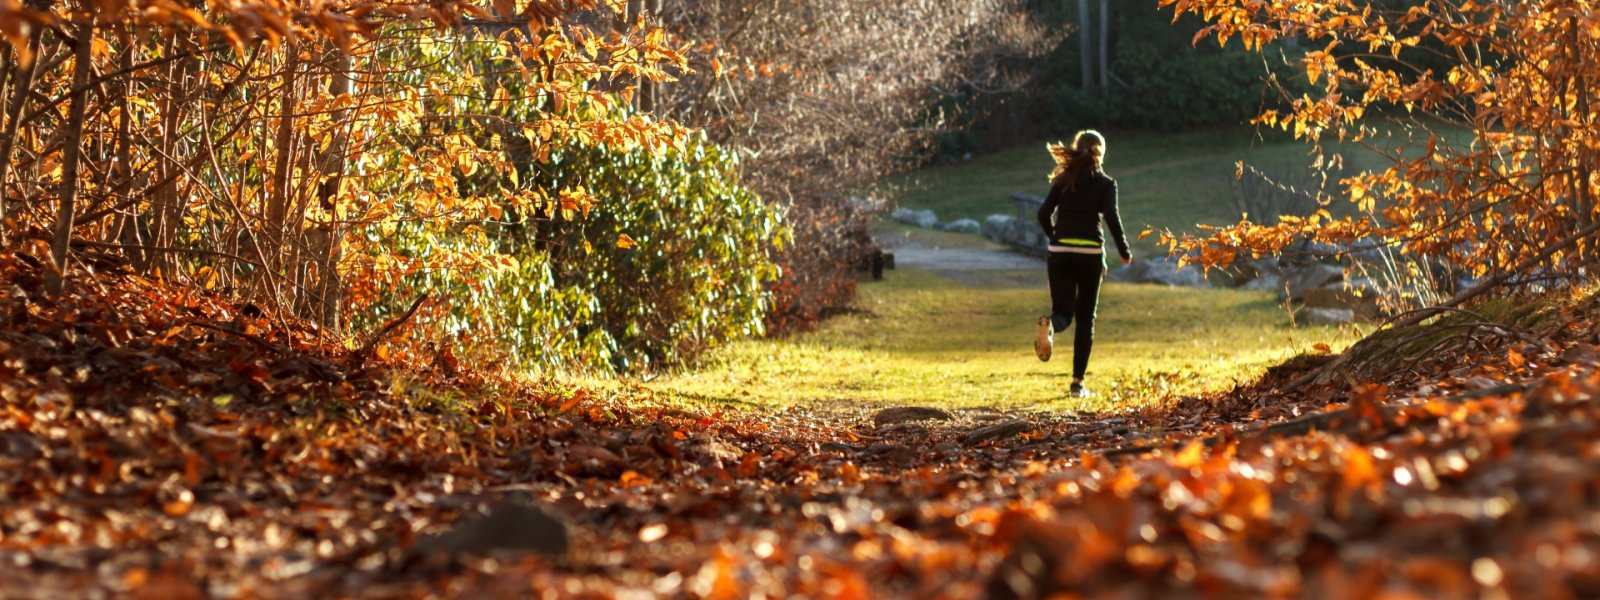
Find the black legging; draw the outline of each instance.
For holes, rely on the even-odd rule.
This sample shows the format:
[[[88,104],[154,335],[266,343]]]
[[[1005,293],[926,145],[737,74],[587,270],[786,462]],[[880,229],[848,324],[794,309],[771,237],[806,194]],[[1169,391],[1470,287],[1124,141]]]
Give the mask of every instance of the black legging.
[[[1074,379],[1082,379],[1085,375],[1093,341],[1093,330],[1101,279],[1105,270],[1103,255],[1060,252],[1050,252],[1047,261],[1047,270],[1051,302],[1051,317],[1054,331],[1058,333],[1063,331],[1076,319],[1078,323],[1074,338],[1073,375]]]

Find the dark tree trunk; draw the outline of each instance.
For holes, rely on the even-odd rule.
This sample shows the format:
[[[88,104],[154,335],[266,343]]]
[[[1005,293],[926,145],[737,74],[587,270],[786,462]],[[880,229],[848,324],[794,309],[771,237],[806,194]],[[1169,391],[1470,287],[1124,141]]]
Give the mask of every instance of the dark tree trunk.
[[[1090,13],[1090,5],[1089,0],[1078,0],[1078,14],[1082,76],[1082,87],[1086,92],[1094,87],[1093,34],[1093,29]]]
[[[337,213],[338,193],[341,187],[348,148],[348,137],[345,122],[348,111],[339,109],[330,117],[335,126],[333,139],[317,163],[324,179],[318,184],[317,195],[319,206],[327,216],[327,220],[313,226],[309,240],[317,274],[312,290],[312,315],[326,331],[338,331],[341,327],[342,284],[337,269],[341,257],[340,242],[345,231]],[[328,87],[330,94],[336,97],[350,93],[352,58],[337,49],[331,49],[336,54]]]
[[[1098,67],[1099,85],[1102,93],[1109,89],[1109,79],[1110,73],[1109,69],[1110,9],[1109,0],[1101,0],[1100,4],[1098,46],[1099,44]]]
[[[36,73],[41,41],[41,31],[35,30],[31,34],[27,43],[28,53],[31,58],[26,65],[21,64],[21,56],[16,56],[17,66],[11,71],[10,84],[10,97],[5,106],[4,115],[4,127],[0,134],[0,246],[8,240],[8,231],[4,224],[6,215],[7,185],[15,143],[19,132],[19,121]]]
[[[134,177],[131,162],[132,131],[131,124],[131,105],[129,100],[134,94],[134,79],[131,74],[123,77],[121,84],[121,98],[122,114],[117,127],[115,165],[113,171],[112,201],[118,204],[122,203],[130,196]],[[135,229],[132,225],[133,220],[129,215],[135,211],[131,208],[126,210],[118,210],[113,226],[106,236],[106,241],[114,243],[128,238],[129,232]],[[120,59],[119,68],[123,70],[132,70],[138,37],[132,32],[127,35],[128,45]],[[136,235],[130,245],[139,245]]]
[[[64,279],[67,269],[78,184],[82,137],[88,96],[87,83],[90,77],[92,56],[91,51],[94,30],[92,17],[87,17],[75,30],[76,42],[73,75],[73,94],[71,98],[63,148],[64,153],[57,216],[51,248],[52,259],[55,271],[47,278],[47,291],[53,295],[58,295],[63,291]]]
[[[296,57],[297,49],[290,45],[286,46],[288,58],[281,77],[281,91],[280,116],[275,140],[276,160],[271,193],[266,210],[264,228],[264,239],[268,247],[264,249],[260,258],[268,270],[279,269],[290,203],[293,135],[294,114],[296,110],[295,74],[298,64]]]
[[[176,151],[186,98],[186,85],[192,58],[183,58],[168,64],[164,83],[165,93],[160,105],[161,125],[158,135],[159,156],[155,159],[157,184],[150,194],[148,247],[135,262],[143,269],[169,276],[174,267],[173,258],[163,250],[176,245],[182,213],[177,184],[178,175],[183,168]],[[185,42],[191,39],[187,34],[180,33],[166,43],[166,56],[183,51]],[[139,221],[135,218],[134,227],[140,227]],[[145,237],[141,231],[138,237]]]

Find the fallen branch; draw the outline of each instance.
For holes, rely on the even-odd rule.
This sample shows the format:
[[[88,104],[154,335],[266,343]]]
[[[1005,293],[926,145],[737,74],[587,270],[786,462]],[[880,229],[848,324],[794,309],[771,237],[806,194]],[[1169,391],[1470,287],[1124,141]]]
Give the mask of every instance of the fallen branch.
[[[364,360],[388,334],[412,317],[430,295],[425,293],[415,299],[404,313],[392,320],[370,337],[368,341],[351,355],[352,359],[358,362]]]
[[[1401,312],[1392,316],[1379,325],[1379,329],[1387,328],[1399,320],[1409,318],[1420,315],[1423,320],[1436,313],[1449,312],[1459,313],[1471,316],[1483,321],[1490,320],[1478,312],[1457,307],[1441,305],[1424,307]]]

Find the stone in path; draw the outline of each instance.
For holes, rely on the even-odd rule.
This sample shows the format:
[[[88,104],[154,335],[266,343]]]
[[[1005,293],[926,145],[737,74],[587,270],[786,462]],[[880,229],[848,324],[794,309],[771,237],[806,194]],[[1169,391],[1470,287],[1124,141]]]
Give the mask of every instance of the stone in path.
[[[913,407],[894,407],[881,410],[874,415],[874,425],[881,428],[890,425],[915,421],[930,420],[949,420],[953,418],[952,413],[936,408],[911,406]]]
[[[715,438],[707,436],[691,442],[689,447],[703,455],[719,460],[727,464],[736,464],[745,455],[744,451],[733,445]]]
[[[563,519],[544,508],[512,502],[507,502],[493,509],[488,515],[465,520],[448,532],[419,540],[409,552],[420,557],[440,553],[453,556],[468,555],[482,556],[499,552],[559,555],[566,553],[570,546],[568,525]]]
[[[1000,245],[981,242],[979,247],[937,247],[916,239],[893,236],[881,236],[875,240],[885,250],[894,252],[896,267],[924,270],[949,278],[961,284],[970,286],[1043,289],[1045,285],[1045,263],[1043,259],[1022,255]]]
[[[1023,255],[1002,247],[982,248],[947,248],[933,247],[914,241],[894,241],[886,240],[881,244],[894,247],[896,266],[922,269],[941,273],[966,271],[1021,270],[1038,271],[1043,278],[1045,260]]]

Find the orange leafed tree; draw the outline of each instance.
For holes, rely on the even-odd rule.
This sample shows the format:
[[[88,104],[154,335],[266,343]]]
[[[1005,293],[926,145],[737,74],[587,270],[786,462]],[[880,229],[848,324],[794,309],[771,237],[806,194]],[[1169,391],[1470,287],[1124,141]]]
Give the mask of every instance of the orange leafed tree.
[[[1196,13],[1209,23],[1194,41],[1238,42],[1255,49],[1288,39],[1311,49],[1300,58],[1314,93],[1284,97],[1286,109],[1263,111],[1255,123],[1282,128],[1314,144],[1318,165],[1340,165],[1341,157],[1323,149],[1329,139],[1365,144],[1387,158],[1387,167],[1342,178],[1344,199],[1355,209],[1336,219],[1326,210],[1307,218],[1271,223],[1242,222],[1198,236],[1165,236],[1172,246],[1205,266],[1225,266],[1240,254],[1267,255],[1303,239],[1350,248],[1381,244],[1419,258],[1452,264],[1483,280],[1448,301],[1455,304],[1509,282],[1582,274],[1597,258],[1600,128],[1600,6],[1589,0],[1366,1],[1160,0],[1176,14]]]
[[[385,299],[385,283],[419,270],[452,270],[469,276],[506,260],[490,252],[397,250],[383,241],[394,224],[422,222],[452,235],[474,236],[475,223],[511,212],[561,218],[585,214],[598,200],[582,189],[543,189],[519,176],[506,148],[527,148],[538,161],[565,144],[658,150],[681,145],[684,128],[622,109],[641,81],[669,81],[687,62],[665,33],[617,2],[601,0],[286,1],[189,3],[166,0],[75,0],[53,3],[0,1],[0,241],[45,245],[58,274],[76,260],[121,262],[161,277],[232,289],[261,302],[338,328],[342,311]],[[492,106],[519,104],[516,120],[480,111],[486,100]]]

